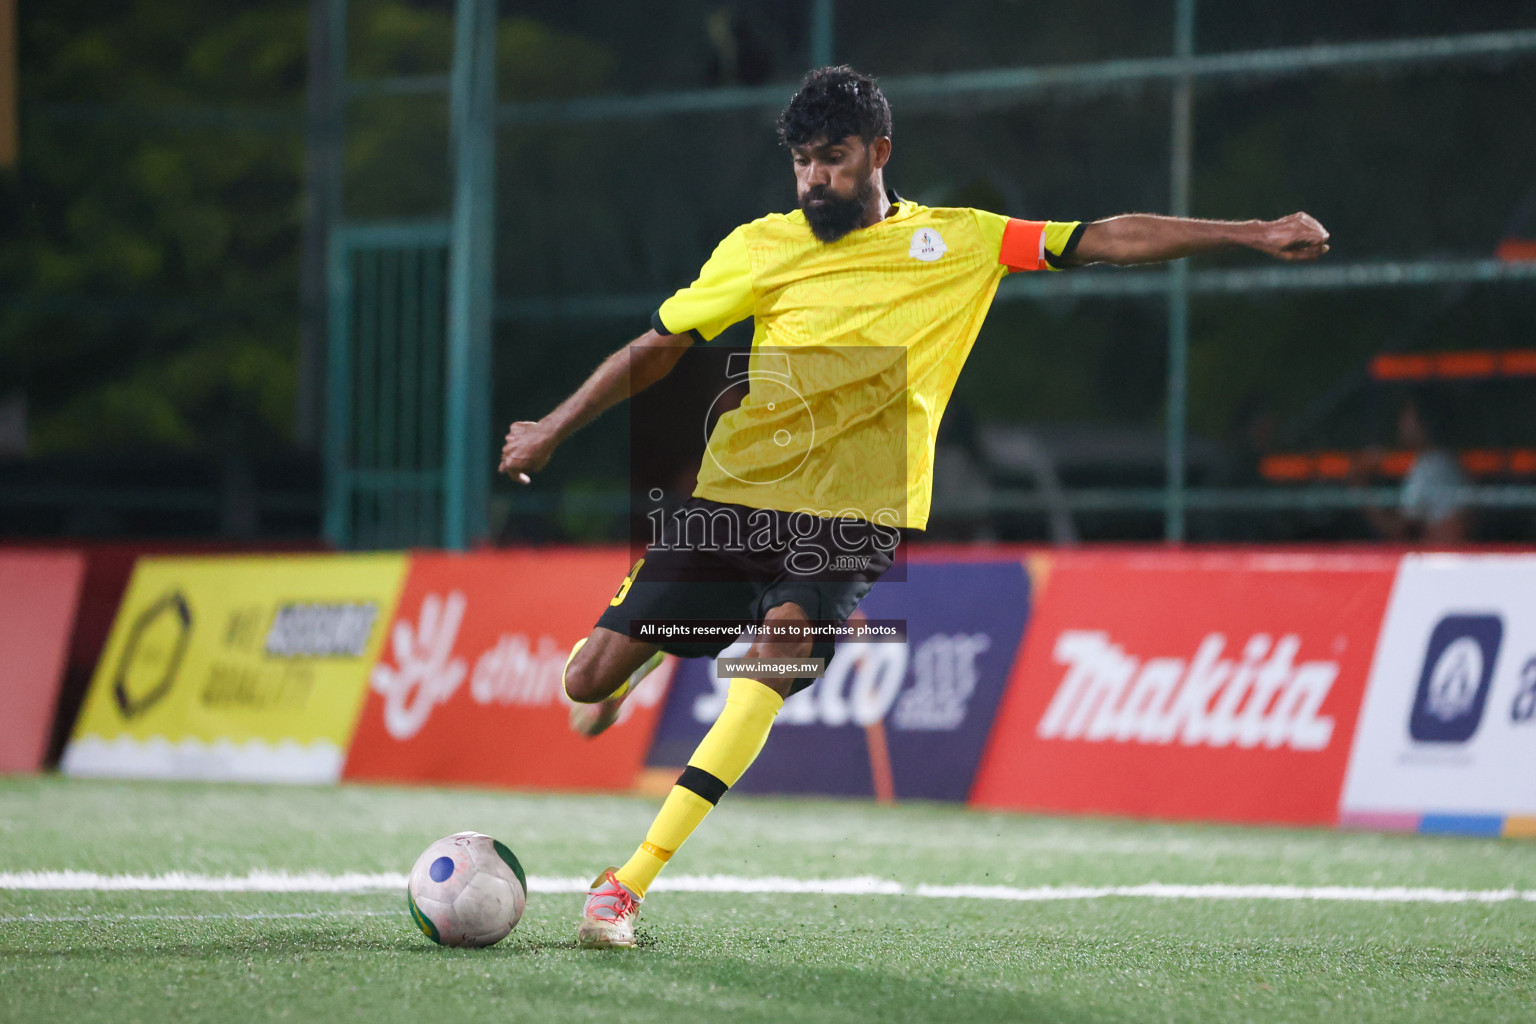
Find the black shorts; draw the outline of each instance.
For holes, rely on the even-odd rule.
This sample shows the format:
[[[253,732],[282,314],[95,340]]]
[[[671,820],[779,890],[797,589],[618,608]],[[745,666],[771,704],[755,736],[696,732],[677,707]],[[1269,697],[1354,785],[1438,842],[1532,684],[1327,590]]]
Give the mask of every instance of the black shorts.
[[[742,627],[761,622],[770,609],[790,601],[802,607],[812,622],[843,624],[893,561],[902,533],[895,527],[877,527],[863,521],[750,508],[694,497],[665,522],[661,543],[649,545],[600,617],[596,625],[630,636],[632,620],[696,621],[705,620],[740,622]],[[659,643],[661,650],[682,657],[714,657],[734,641],[734,635],[714,640]],[[817,639],[810,656],[830,659],[835,645],[830,639]]]

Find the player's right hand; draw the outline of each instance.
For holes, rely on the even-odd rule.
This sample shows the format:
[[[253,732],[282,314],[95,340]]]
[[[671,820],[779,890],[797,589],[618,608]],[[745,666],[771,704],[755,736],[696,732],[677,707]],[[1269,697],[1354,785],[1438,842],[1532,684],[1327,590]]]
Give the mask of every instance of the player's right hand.
[[[555,442],[549,431],[538,422],[520,421],[511,424],[503,446],[498,471],[523,484],[531,483],[530,473],[539,471],[547,464],[555,449]]]

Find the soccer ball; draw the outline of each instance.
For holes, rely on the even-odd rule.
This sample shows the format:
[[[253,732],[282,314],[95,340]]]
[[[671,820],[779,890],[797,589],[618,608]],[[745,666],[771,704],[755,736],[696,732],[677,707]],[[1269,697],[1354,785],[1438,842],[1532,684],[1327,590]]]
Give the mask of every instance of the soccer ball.
[[[526,876],[516,857],[506,845],[486,835],[466,830],[431,843],[415,862],[408,879],[408,901],[412,919],[426,936],[438,944],[455,947],[480,947],[492,945],[506,936],[519,921],[526,904]]]

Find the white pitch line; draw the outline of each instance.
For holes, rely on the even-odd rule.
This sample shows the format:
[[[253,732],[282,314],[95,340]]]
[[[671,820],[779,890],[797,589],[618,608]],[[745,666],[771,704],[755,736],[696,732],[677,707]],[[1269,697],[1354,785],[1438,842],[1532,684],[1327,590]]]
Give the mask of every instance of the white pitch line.
[[[356,893],[405,888],[406,874],[378,874],[347,873],[331,875],[313,872],[294,874],[256,870],[242,876],[208,876],[174,872],[157,875],[112,875],[69,870],[63,871],[13,872],[0,873],[0,889],[87,891],[162,891],[173,892]]]
[[[1026,888],[990,885],[906,885],[870,876],[817,880],[778,877],[682,876],[658,879],[652,891],[733,894],[797,894],[906,896],[922,898],[1034,902],[1113,898],[1411,903],[1536,903],[1536,889],[1461,890],[1401,887],[1247,885],[1227,884],[1175,885],[1154,883],[1130,886],[1049,886]],[[207,876],[182,873],[155,875],[113,875],[76,871],[0,872],[0,890],[310,893],[348,894],[403,890],[407,882],[404,874],[250,872],[244,876]],[[532,876],[528,880],[531,894],[584,893],[590,883],[585,878]],[[20,919],[0,918],[1,923]]]
[[[198,922],[228,920],[258,921],[269,920],[360,918],[398,916],[405,911],[357,910],[337,910],[321,912],[182,914],[113,914],[57,916],[32,914],[0,917],[0,925],[86,923],[96,925],[148,921],[160,922],[169,921]]]
[[[701,893],[764,894],[888,895],[902,895],[910,892],[907,888],[894,881],[867,876],[824,880],[803,880],[780,877],[751,878],[711,875],[707,876],[681,876],[658,879],[649,891],[668,891]],[[587,887],[583,884],[581,891],[585,892]]]
[[[1451,890],[1434,888],[1328,886],[1234,885],[1230,884],[1174,885],[1153,883],[1136,886],[1083,887],[1079,886],[1040,887],[1026,889],[998,886],[958,885],[954,886],[920,885],[908,895],[933,898],[962,898],[1027,902],[1036,902],[1120,897],[1162,899],[1303,901],[1401,903],[1495,903],[1517,901],[1536,902],[1536,890]]]

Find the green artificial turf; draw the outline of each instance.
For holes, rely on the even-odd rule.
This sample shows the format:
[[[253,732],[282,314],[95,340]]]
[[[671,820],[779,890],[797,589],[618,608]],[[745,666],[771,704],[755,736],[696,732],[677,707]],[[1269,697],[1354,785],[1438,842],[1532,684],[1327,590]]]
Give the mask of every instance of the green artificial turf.
[[[580,894],[533,893],[524,920],[506,941],[488,950],[442,950],[413,928],[401,892],[347,894],[49,891],[0,889],[0,1021],[441,1021],[921,1021],[1242,1022],[1529,1021],[1536,1019],[1536,901],[1447,904],[1116,898],[1035,903],[887,896],[654,893],[646,903],[637,950],[587,953],[573,947]],[[1536,843],[993,815],[952,807],[732,797],[673,860],[667,875],[717,874],[822,879],[869,875],[902,883],[1095,886],[1159,882],[1536,889]],[[628,854],[650,820],[654,799],[411,789],[274,787],[98,782],[46,778],[0,780],[0,872],[73,869],[106,873],[404,872],[429,840],[469,827],[508,841],[534,878],[589,876]]]

